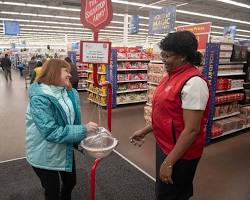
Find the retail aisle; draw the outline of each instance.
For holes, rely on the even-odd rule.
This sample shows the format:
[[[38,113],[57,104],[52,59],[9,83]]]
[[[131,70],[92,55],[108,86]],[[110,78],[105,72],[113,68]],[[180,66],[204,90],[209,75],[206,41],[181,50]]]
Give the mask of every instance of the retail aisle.
[[[249,156],[250,148],[250,135],[248,132],[219,142],[206,147],[204,155],[200,163],[195,181],[195,196],[192,200],[250,200],[250,160]],[[7,84],[4,79],[2,72],[0,70],[0,131],[0,161],[12,159],[24,156],[24,115],[27,104],[27,96],[25,88],[24,80],[20,78],[17,72],[13,72],[13,82]],[[112,133],[121,141],[117,149],[120,153],[136,164],[150,175],[154,177],[155,169],[155,159],[154,152],[155,146],[152,134],[147,138],[143,148],[138,148],[130,145],[128,137],[136,130],[144,125],[143,114],[143,105],[136,105],[134,106],[118,108],[113,111],[113,129]],[[95,105],[89,103],[84,93],[81,94],[82,112],[84,116],[84,121],[93,120],[97,121],[98,117],[98,113]],[[106,123],[106,111],[104,110],[101,115],[102,121],[102,125]]]

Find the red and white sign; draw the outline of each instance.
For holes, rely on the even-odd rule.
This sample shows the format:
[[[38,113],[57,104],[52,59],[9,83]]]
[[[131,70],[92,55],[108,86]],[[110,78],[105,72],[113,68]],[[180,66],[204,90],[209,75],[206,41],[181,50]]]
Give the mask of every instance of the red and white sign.
[[[176,29],[178,30],[176,31],[185,31],[183,30],[189,31],[194,33],[198,41],[198,50],[201,51],[206,49],[206,45],[208,41],[209,43],[209,38],[211,31],[211,22],[205,22],[207,23],[203,23],[191,25],[178,26]]]
[[[84,41],[80,41],[80,61],[81,63],[104,64],[110,64],[111,52],[111,42],[100,42]]]
[[[93,32],[97,32],[101,29],[102,29],[107,25],[109,24],[112,19],[113,15],[112,4],[111,0],[81,0],[81,10],[80,14],[81,22],[84,26],[85,27],[92,29]]]

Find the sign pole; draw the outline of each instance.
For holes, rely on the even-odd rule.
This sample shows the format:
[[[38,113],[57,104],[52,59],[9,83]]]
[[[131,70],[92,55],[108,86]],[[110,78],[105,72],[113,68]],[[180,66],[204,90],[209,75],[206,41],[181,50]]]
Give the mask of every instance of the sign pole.
[[[83,25],[85,27],[92,29],[94,42],[98,42],[98,32],[107,25],[111,22],[113,15],[112,3],[111,0],[101,0],[97,1],[81,0],[81,7],[80,18]],[[112,105],[112,84],[107,81],[104,83],[99,84],[98,75],[98,64],[95,63],[93,66],[93,74],[94,86],[97,87],[107,87],[108,89],[108,128],[111,133]],[[102,159],[96,159],[93,164],[91,169],[90,184],[90,198],[91,200],[95,200],[95,179],[96,169],[101,160]]]

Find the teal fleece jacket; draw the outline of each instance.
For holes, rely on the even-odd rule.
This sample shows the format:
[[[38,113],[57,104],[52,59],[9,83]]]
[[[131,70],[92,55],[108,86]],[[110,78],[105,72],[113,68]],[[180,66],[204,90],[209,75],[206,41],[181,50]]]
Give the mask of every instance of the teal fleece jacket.
[[[27,109],[26,116],[26,159],[32,166],[43,169],[72,172],[73,154],[73,145],[80,142],[86,136],[86,127],[81,124],[80,100],[77,91],[74,89],[67,91],[68,96],[72,102],[75,114],[74,123],[69,124],[67,114],[56,97],[45,93],[42,89],[41,85],[37,83],[33,83],[29,91],[29,96],[30,102]]]

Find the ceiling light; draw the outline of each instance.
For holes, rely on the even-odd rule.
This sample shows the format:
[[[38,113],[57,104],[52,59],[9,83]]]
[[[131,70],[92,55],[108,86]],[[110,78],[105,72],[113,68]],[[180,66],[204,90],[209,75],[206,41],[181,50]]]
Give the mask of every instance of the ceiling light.
[[[198,16],[210,18],[222,20],[227,21],[235,22],[245,24],[250,24],[250,22],[239,20],[228,18],[211,15],[198,13],[197,12],[193,12],[181,10],[176,10],[177,13],[180,13],[185,14]]]
[[[229,4],[234,5],[241,7],[250,9],[250,5],[244,4],[245,3],[240,3],[235,1],[229,0],[215,0],[217,1]]]

